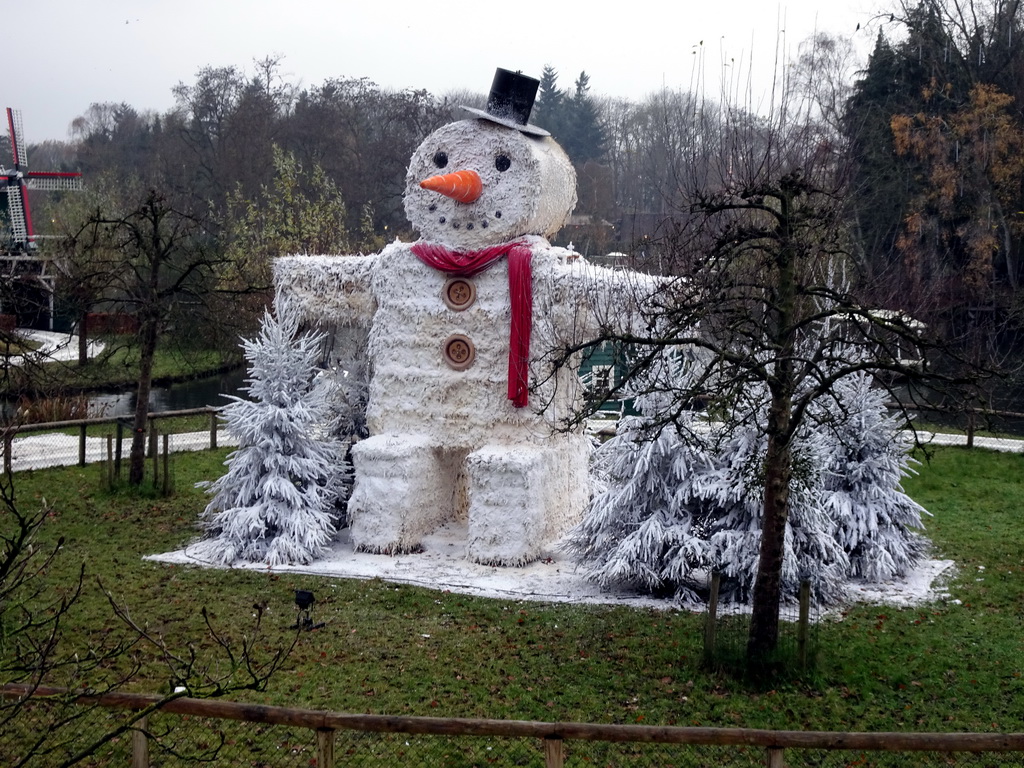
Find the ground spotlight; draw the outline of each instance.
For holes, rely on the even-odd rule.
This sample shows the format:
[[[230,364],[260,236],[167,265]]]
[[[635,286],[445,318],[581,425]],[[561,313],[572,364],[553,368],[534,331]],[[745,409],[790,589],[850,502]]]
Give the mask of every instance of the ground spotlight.
[[[316,601],[314,595],[311,591],[295,589],[295,603],[301,615],[297,619],[296,623],[291,629],[299,629],[310,630],[317,629],[324,626],[324,622],[314,623],[311,614],[311,610]]]

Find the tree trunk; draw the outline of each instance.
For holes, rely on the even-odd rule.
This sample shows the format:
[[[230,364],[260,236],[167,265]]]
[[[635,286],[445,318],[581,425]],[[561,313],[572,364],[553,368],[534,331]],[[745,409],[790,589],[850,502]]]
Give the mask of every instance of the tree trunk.
[[[78,330],[78,366],[85,366],[88,362],[88,325],[87,327],[88,312],[83,311],[80,318]]]
[[[768,442],[764,465],[764,504],[758,568],[752,599],[752,611],[747,650],[747,663],[755,666],[776,648],[778,642],[782,571],[792,472],[791,428],[794,395],[796,388],[794,366],[796,333],[793,322],[797,301],[796,253],[793,247],[793,215],[792,202],[797,193],[784,178],[780,198],[778,236],[779,248],[776,258],[776,283],[774,287],[774,301],[770,301],[766,331],[775,351],[774,368],[769,380],[770,401],[766,433]]]
[[[132,487],[141,485],[145,472],[146,435],[149,410],[149,400],[152,383],[152,370],[158,335],[158,321],[156,317],[145,318],[140,332],[140,363],[129,465],[129,483]]]
[[[788,518],[790,486],[792,472],[791,449],[786,436],[791,408],[791,398],[773,398],[769,420],[768,448],[764,464],[765,477],[763,522],[757,575],[753,593],[751,622],[748,639],[747,654],[748,662],[755,663],[777,648],[779,629],[779,612],[785,536]]]

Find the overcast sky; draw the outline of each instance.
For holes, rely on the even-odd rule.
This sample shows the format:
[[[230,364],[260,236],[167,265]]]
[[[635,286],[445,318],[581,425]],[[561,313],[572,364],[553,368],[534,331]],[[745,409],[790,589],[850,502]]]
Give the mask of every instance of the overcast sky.
[[[630,0],[614,3],[571,3],[554,0],[506,2],[395,0],[22,0],[5,0],[3,16],[7,51],[2,104],[22,110],[26,143],[68,138],[69,124],[93,102],[126,102],[140,110],[166,111],[174,104],[170,89],[180,81],[191,83],[200,67],[234,65],[251,72],[253,60],[282,55],[281,73],[291,82],[313,87],[332,77],[366,77],[385,87],[426,89],[438,95],[457,88],[486,93],[497,65],[539,77],[546,63],[557,68],[562,87],[570,87],[581,69],[589,73],[594,94],[640,98],[663,87],[691,89],[698,57],[704,62],[706,93],[719,93],[719,72],[737,72],[743,83],[752,70],[756,92],[767,88],[777,49],[794,56],[797,44],[817,30],[851,36],[862,50],[869,50],[878,28],[869,22],[887,0],[790,0],[780,3],[752,0]]]

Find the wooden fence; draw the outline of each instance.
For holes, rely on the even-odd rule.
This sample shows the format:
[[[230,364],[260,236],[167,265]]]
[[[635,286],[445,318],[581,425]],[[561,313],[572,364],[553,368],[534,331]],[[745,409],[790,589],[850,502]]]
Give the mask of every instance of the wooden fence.
[[[100,417],[7,426],[2,430],[3,444],[3,464],[5,472],[11,472],[12,442],[17,435],[35,432],[51,432],[60,430],[77,428],[79,432],[78,466],[86,466],[86,442],[88,427],[97,425],[108,424],[115,428],[116,435],[112,435],[112,442],[116,446],[115,455],[119,460],[124,432],[131,429],[128,423],[132,417]],[[157,453],[157,435],[156,422],[162,419],[209,414],[209,447],[214,450],[217,446],[218,410],[211,406],[198,408],[150,413],[148,417],[149,455],[154,457]]]
[[[6,426],[1,429],[4,471],[11,470],[12,442],[16,435],[34,432],[44,432],[78,428],[79,434],[78,466],[86,466],[86,441],[88,426],[109,424],[115,427],[115,459],[120,456],[122,438],[129,417],[96,417],[91,418]],[[157,431],[154,424],[161,419],[209,414],[209,447],[214,450],[217,445],[218,409],[210,406],[200,408],[149,413],[149,456],[157,454]],[[978,415],[1024,419],[1024,413],[997,411],[975,411],[968,409],[967,446],[973,447]],[[889,403],[888,407],[895,409],[920,410],[948,413],[952,410],[908,404]],[[607,436],[614,433],[614,428],[606,426]]]
[[[353,731],[445,736],[450,737],[480,736],[538,740],[547,768],[563,768],[566,741],[581,741],[754,748],[763,749],[767,768],[785,768],[785,750],[812,750],[876,752],[1016,753],[1015,758],[1024,757],[1024,733],[1004,734],[974,733],[938,733],[778,731],[757,729],[626,725],[353,714],[148,694],[110,693],[98,696],[77,695],[77,703],[146,713],[134,723],[132,768],[150,768],[145,718],[155,711],[213,719],[221,719],[310,729],[316,733],[318,768],[335,768],[334,741],[337,731]],[[68,697],[65,689],[8,684],[1,689],[4,696],[12,698]]]
[[[967,438],[967,448],[973,448],[976,432],[994,420],[1024,420],[1024,413],[1018,412],[984,408],[977,408],[967,404],[960,407],[946,407],[934,405],[898,402],[894,401],[886,403],[886,407],[893,411],[904,413],[913,413],[917,412],[934,413],[950,416],[962,417],[964,421],[963,428]]]

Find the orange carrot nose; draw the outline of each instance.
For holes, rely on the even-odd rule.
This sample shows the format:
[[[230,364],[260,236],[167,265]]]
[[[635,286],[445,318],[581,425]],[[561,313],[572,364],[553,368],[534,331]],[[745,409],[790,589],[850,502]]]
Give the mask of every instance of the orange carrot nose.
[[[437,192],[462,203],[471,203],[477,200],[482,194],[482,182],[477,172],[470,170],[460,170],[455,172],[431,177],[420,182],[420,186],[425,189]]]

